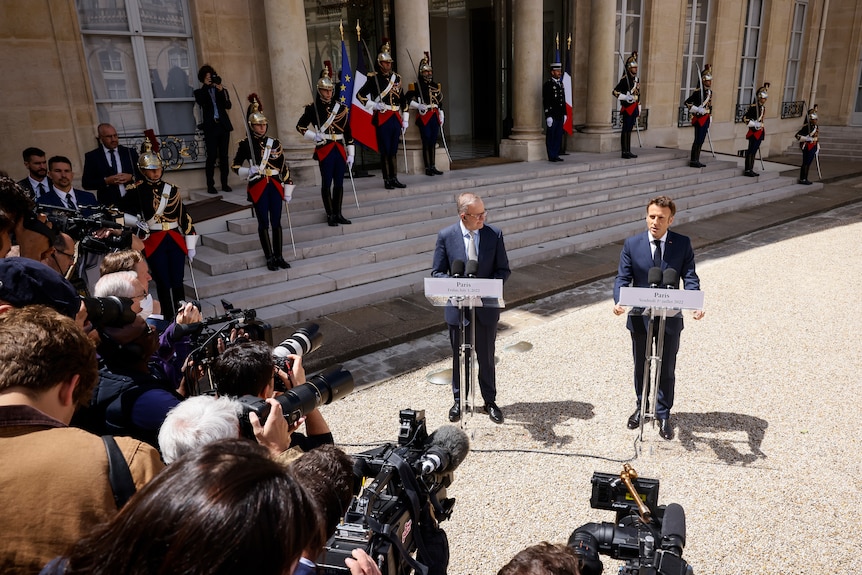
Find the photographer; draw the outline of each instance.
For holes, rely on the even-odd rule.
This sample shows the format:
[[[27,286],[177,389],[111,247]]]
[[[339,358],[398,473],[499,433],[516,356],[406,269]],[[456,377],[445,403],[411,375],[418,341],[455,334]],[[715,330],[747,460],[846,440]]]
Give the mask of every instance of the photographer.
[[[195,100],[200,108],[201,118],[198,128],[203,131],[206,149],[206,163],[205,168],[208,193],[213,194],[217,193],[214,176],[216,160],[219,164],[222,191],[227,192],[231,191],[228,181],[230,163],[228,159],[230,140],[230,133],[233,129],[227,110],[231,109],[232,105],[228,92],[222,84],[222,79],[211,65],[203,65],[198,71],[198,79],[202,83],[202,87],[194,91]]]
[[[519,552],[503,567],[498,571],[497,575],[580,575],[580,559],[572,548],[564,544],[551,544],[546,541],[526,548]]]
[[[288,372],[276,367],[272,355],[272,350],[269,345],[261,341],[250,341],[233,345],[224,351],[212,365],[211,376],[219,396],[240,397],[246,395],[251,395],[263,398],[270,398],[279,394],[275,390],[275,376],[287,391],[306,382],[305,374],[300,355],[288,355]],[[291,447],[299,447],[305,452],[321,445],[334,443],[331,430],[318,409],[314,409],[296,423],[300,424],[304,421],[307,435],[294,432],[291,436]]]

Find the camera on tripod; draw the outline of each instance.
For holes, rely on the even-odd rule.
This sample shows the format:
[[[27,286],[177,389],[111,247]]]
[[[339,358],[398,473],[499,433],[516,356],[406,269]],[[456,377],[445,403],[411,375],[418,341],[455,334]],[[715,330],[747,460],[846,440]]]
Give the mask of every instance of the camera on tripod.
[[[353,500],[317,563],[327,574],[349,573],[344,561],[356,547],[362,549],[376,561],[384,575],[398,575],[423,572],[445,574],[449,557],[448,540],[438,523],[450,517],[456,500],[446,497],[446,488],[452,484],[455,470],[469,452],[469,438],[459,427],[449,425],[439,428],[429,436],[426,429],[424,410],[400,410],[398,445],[389,444],[355,455],[354,473],[363,487]]]
[[[625,464],[622,473],[618,475],[596,472],[592,478],[591,508],[616,511],[616,522],[588,523],[574,530],[567,543],[582,559],[581,575],[601,575],[603,568],[599,553],[625,562],[618,573],[626,575],[691,575],[694,571],[681,556],[685,543],[685,513],[680,505],[673,503],[666,506],[658,506],[659,480],[640,478],[630,464]]]

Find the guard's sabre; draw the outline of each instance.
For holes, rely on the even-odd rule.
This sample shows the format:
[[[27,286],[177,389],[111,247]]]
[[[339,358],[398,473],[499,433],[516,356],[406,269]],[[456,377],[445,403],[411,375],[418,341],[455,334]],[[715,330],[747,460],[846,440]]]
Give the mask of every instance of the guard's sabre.
[[[191,258],[186,258],[189,264],[190,274],[192,281],[193,287],[195,294],[195,299],[199,301],[200,299],[198,292],[198,287],[197,287]]]
[[[287,216],[289,231],[291,239],[292,248],[293,248],[294,257],[297,257],[297,253],[295,243],[291,220],[289,209],[289,202],[285,199],[282,201],[284,202],[285,210]]]

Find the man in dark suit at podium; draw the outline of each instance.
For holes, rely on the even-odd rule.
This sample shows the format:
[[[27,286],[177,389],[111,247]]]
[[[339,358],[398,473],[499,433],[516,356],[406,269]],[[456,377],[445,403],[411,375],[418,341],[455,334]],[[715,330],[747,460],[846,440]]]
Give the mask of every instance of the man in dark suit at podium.
[[[650,268],[673,269],[678,273],[677,285],[671,286],[678,289],[680,278],[686,290],[700,290],[700,282],[695,270],[694,254],[690,239],[686,236],[669,231],[677,208],[672,199],[666,196],[658,196],[649,201],[647,208],[646,219],[648,230],[627,239],[624,244],[614,285],[614,313],[619,316],[626,311],[619,303],[621,287],[651,287],[648,278]],[[661,362],[661,369],[655,413],[659,424],[659,435],[669,441],[675,435],[669,417],[674,400],[675,366],[683,323],[682,317],[668,317],[666,321]],[[627,327],[631,335],[634,364],[634,384],[637,397],[637,408],[627,421],[627,428],[632,429],[639,428],[642,414],[640,410],[646,354],[648,316],[629,314],[627,321]],[[694,313],[694,319],[699,320],[705,315],[701,309]],[[654,341],[657,335],[657,329],[651,336]]]
[[[432,273],[433,277],[451,277],[454,261],[477,260],[476,278],[507,280],[511,272],[501,230],[484,224],[486,213],[483,201],[475,194],[466,192],[459,195],[457,199],[459,222],[442,230],[438,233],[433,262]],[[501,311],[497,308],[479,307],[475,311],[475,347],[478,364],[478,378],[485,409],[493,423],[503,423],[503,413],[496,404],[495,366],[494,362],[496,331]],[[459,309],[448,305],[445,309],[445,318],[448,325],[453,354],[452,388],[455,402],[449,413],[449,421],[456,422],[461,418],[460,397],[460,365],[459,358],[460,342]]]
[[[97,148],[86,153],[84,163],[82,178],[82,186],[87,190],[95,190],[99,203],[108,206],[116,205],[120,198],[125,195],[125,185],[129,184],[140,178],[137,168],[138,153],[133,149],[119,145],[118,133],[112,125],[107,123],[102,123],[97,128],[100,144]]]

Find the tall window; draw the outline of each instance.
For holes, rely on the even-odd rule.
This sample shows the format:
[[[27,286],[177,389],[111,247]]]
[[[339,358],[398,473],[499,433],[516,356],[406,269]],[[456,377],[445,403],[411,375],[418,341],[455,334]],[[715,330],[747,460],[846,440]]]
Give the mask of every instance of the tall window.
[[[709,0],[689,0],[686,11],[683,57],[682,76],[680,84],[680,107],[694,90],[698,89],[700,85],[700,77],[699,73],[707,63],[706,56],[708,28]]]
[[[622,76],[624,68],[623,62],[633,51],[637,51],[642,56],[641,46],[642,18],[642,0],[617,0],[616,25],[616,40],[614,57],[614,67],[619,70],[618,77]]]
[[[748,0],[748,4],[744,34],[744,40],[741,57],[740,76],[738,86],[736,120],[739,121],[747,108],[753,101],[754,92],[760,86],[756,86],[757,67],[759,52],[762,22],[763,0]]]
[[[807,9],[807,0],[797,0],[795,3],[792,27],[788,52],[783,102],[795,102],[798,98],[798,85],[800,69],[800,64],[803,45],[804,31]]]
[[[188,11],[188,0],[76,0],[84,49],[99,121],[112,123],[122,135],[141,135],[145,129],[152,129],[158,134],[171,135],[194,134],[195,128],[193,89],[197,82],[195,62]]]

